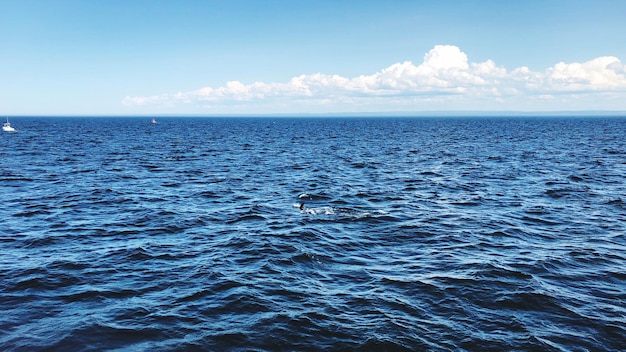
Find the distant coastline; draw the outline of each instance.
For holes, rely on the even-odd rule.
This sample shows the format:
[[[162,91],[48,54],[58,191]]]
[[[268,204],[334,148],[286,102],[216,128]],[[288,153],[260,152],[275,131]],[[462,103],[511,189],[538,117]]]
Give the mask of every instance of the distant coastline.
[[[187,114],[183,113],[151,114],[47,114],[9,114],[7,115],[15,118],[26,117],[60,117],[71,118],[75,117],[80,118],[88,117],[99,118],[119,117],[138,118],[182,117],[213,118],[245,117],[250,118],[279,118],[318,117],[322,118],[373,117],[484,117],[626,117],[626,111],[607,111],[589,110],[587,111],[406,111],[384,112],[339,112],[317,113],[270,113],[248,114]]]

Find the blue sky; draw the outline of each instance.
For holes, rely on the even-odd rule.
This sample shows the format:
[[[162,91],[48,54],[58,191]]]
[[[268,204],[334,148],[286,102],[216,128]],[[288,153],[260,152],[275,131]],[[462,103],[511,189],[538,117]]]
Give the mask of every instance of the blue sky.
[[[46,115],[225,114],[429,111],[452,110],[497,110],[542,111],[565,110],[626,110],[626,23],[626,0],[433,1],[303,0],[266,1],[152,0],[0,0],[0,115]]]

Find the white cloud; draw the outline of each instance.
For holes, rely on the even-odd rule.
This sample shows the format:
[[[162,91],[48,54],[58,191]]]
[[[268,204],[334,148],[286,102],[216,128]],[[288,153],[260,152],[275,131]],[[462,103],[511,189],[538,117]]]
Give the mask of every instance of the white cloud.
[[[618,108],[626,110],[626,68],[618,58],[611,56],[599,57],[583,63],[559,63],[542,72],[535,72],[526,67],[520,67],[509,71],[490,60],[478,63],[470,63],[466,54],[457,47],[449,45],[438,45],[425,54],[422,64],[416,65],[409,61],[394,64],[375,73],[351,78],[320,73],[300,75],[282,83],[272,82],[257,82],[246,84],[239,81],[231,81],[220,87],[206,87],[189,92],[142,97],[126,97],[123,103],[129,106],[146,107],[166,107],[179,108],[190,105],[201,106],[209,111],[230,107],[229,111],[251,109],[255,111],[267,109],[263,112],[295,112],[302,108],[333,111],[390,110],[451,109],[559,109],[568,110],[575,106],[584,109]],[[590,94],[596,95],[601,98],[592,98]],[[561,98],[554,99],[555,94]]]
[[[549,69],[547,74],[550,85],[549,88],[556,89],[562,89],[567,91],[578,90],[603,90],[624,89],[626,86],[626,82],[624,74],[624,66],[618,58],[610,56],[600,57],[584,63],[576,63],[568,64],[561,62]]]

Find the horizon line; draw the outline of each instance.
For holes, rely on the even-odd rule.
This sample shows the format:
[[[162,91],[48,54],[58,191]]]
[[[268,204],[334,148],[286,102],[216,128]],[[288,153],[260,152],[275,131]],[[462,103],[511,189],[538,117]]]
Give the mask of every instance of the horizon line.
[[[626,111],[620,110],[566,110],[544,111],[500,110],[434,110],[432,111],[405,111],[383,112],[336,112],[314,113],[299,112],[289,113],[212,113],[208,114],[202,113],[153,113],[131,114],[116,113],[106,114],[14,114],[0,114],[9,117],[208,117],[319,117],[535,117],[567,116],[586,117],[619,116],[626,116]]]

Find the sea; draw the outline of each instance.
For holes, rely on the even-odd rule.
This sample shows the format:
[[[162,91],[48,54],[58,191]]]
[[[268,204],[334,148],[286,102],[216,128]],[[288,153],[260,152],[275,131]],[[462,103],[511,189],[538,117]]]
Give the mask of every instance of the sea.
[[[17,132],[0,134],[0,351],[616,351],[626,349],[626,117],[223,117],[157,117],[154,125],[149,117],[39,117],[12,117]]]

